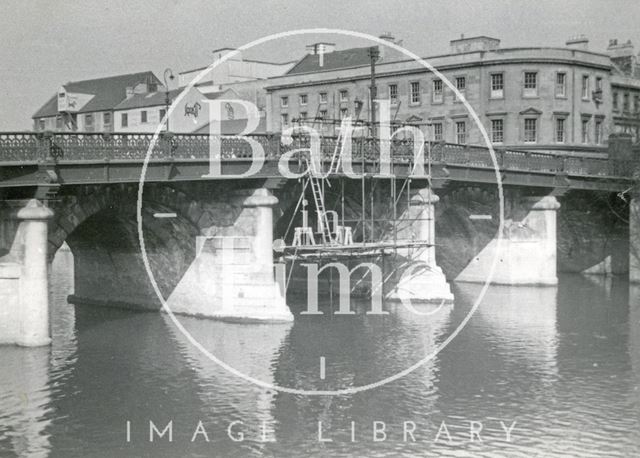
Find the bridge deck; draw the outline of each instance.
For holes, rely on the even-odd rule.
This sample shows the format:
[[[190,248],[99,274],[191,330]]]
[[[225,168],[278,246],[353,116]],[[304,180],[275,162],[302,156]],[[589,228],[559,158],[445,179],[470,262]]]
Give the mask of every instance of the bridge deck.
[[[139,181],[142,162],[153,144],[146,181],[184,181],[203,180],[209,169],[210,140],[207,134],[162,134],[154,144],[152,134],[54,133],[15,132],[11,133],[0,133],[0,187],[35,186],[43,179],[43,168],[54,168],[61,184],[119,183]],[[495,150],[497,164],[504,184],[544,187],[566,187],[570,188],[619,190],[628,188],[638,164],[630,161],[611,160],[605,157],[574,156],[503,148]],[[496,183],[496,171],[489,149],[485,147],[442,143],[430,143],[431,177],[437,181],[460,181]],[[283,146],[280,135],[250,135],[249,137],[261,145],[265,153],[265,165],[253,178],[270,178],[281,177],[277,163],[282,154],[293,149],[309,147],[307,138],[296,138],[290,146]],[[240,137],[224,136],[221,140],[222,169],[224,174],[239,174],[248,170],[253,155],[250,145]],[[375,174],[379,169],[379,140],[369,138],[355,138],[352,145],[353,169],[356,173]],[[410,140],[394,140],[391,145],[392,172],[400,177],[408,176],[412,171],[413,145]],[[330,159],[336,146],[337,138],[323,138],[321,148],[324,158]],[[295,172],[297,159],[289,164]]]

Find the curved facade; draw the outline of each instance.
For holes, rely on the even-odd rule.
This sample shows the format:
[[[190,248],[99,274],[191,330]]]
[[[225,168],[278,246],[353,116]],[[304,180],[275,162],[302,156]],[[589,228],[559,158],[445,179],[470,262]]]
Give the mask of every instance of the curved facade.
[[[554,151],[603,151],[608,134],[612,132],[611,74],[612,66],[608,55],[570,48],[518,48],[502,49],[494,47],[433,57],[425,59],[459,89],[477,113],[492,142],[497,146],[517,147]],[[376,66],[376,83],[378,99],[390,99],[392,120],[419,125],[431,139],[455,143],[483,144],[484,140],[473,119],[450,87],[437,76],[414,61],[401,60],[385,63],[384,58]],[[337,120],[346,115],[365,120],[370,120],[369,95],[370,67],[361,65],[356,67],[327,70],[320,69],[272,79],[268,89],[269,130],[277,131],[298,118],[305,118],[318,128],[320,119]]]

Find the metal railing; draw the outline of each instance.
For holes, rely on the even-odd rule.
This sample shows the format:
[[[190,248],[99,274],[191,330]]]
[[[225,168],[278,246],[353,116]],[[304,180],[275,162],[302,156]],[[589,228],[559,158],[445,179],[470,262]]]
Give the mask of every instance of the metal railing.
[[[155,135],[148,133],[74,133],[32,132],[0,132],[0,165],[10,163],[34,163],[54,160],[60,163],[68,162],[125,160],[142,161],[146,156]],[[500,170],[574,175],[589,177],[631,177],[638,161],[624,161],[593,157],[568,155],[511,149],[495,149],[497,164]],[[153,147],[151,160],[207,160],[209,156],[209,134],[197,134],[171,133],[159,135]],[[487,147],[436,142],[427,146],[432,163],[455,167],[495,168]],[[266,159],[277,159],[284,153],[293,149],[309,147],[309,137],[295,137],[291,145],[283,145],[280,134],[251,134],[251,138],[263,147]],[[221,136],[221,154],[223,160],[246,160],[252,157],[252,146],[240,136]],[[352,138],[352,157],[354,161],[377,162],[380,156],[380,140],[371,138]],[[413,158],[413,141],[409,140],[393,140],[390,148],[393,162],[410,162]],[[328,160],[332,157],[338,139],[334,137],[323,137],[321,144],[322,153]],[[425,151],[425,161],[428,155]]]

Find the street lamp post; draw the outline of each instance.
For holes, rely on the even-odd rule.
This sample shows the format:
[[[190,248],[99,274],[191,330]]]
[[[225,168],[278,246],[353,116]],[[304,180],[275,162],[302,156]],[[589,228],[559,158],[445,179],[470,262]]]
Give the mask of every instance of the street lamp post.
[[[172,70],[168,67],[164,72],[163,76],[165,88],[165,105],[166,127],[166,131],[169,132],[169,104],[170,106],[169,89],[168,80],[173,80],[174,76]]]
[[[376,62],[380,56],[380,52],[378,46],[370,47],[368,52],[370,59],[370,102],[369,100],[370,108],[371,134],[373,139],[376,135],[376,122],[375,101],[377,96],[376,79],[376,67],[375,69]]]

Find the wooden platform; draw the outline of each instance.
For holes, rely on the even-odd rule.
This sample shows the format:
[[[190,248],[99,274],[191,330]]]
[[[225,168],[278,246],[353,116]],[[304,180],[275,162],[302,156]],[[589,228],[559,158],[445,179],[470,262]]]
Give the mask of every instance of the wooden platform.
[[[373,242],[355,243],[351,245],[331,245],[325,244],[293,246],[284,246],[282,258],[289,260],[321,258],[348,258],[372,256],[383,254],[392,254],[396,249],[403,248],[410,248],[429,247],[434,245],[424,241],[390,241],[388,242]]]

